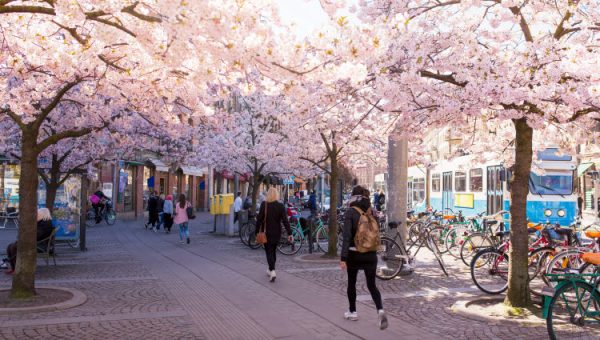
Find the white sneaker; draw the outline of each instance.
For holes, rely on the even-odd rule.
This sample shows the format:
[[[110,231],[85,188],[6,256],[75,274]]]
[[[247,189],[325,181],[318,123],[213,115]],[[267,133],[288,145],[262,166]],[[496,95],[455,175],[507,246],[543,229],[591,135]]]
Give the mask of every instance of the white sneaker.
[[[382,330],[386,329],[388,327],[388,323],[387,316],[384,310],[383,309],[378,311],[378,318],[379,328]]]
[[[267,270],[267,275],[270,279],[271,273],[271,271],[269,270]]]
[[[359,320],[358,319],[358,315],[356,311],[354,312],[350,312],[348,311],[344,313],[344,318],[348,320],[355,321]]]
[[[185,241],[181,240],[178,242],[181,244],[185,244]]]
[[[270,278],[270,282],[274,282],[276,278],[276,273],[274,269],[272,272],[271,270]]]

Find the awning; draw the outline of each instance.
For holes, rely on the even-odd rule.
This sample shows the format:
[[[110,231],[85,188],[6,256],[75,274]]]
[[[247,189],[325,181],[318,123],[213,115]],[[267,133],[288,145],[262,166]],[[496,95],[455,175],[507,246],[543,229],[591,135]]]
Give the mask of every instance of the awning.
[[[169,171],[169,167],[164,163],[160,160],[151,158],[147,160],[147,161],[151,163],[155,166],[156,170],[160,171],[167,172]]]
[[[180,167],[183,173],[187,175],[198,176],[203,176],[206,170],[205,168],[201,168],[189,166],[182,166]]]
[[[594,163],[592,162],[589,162],[585,163],[581,163],[577,168],[577,177],[579,177],[583,175],[588,169],[594,165]]]

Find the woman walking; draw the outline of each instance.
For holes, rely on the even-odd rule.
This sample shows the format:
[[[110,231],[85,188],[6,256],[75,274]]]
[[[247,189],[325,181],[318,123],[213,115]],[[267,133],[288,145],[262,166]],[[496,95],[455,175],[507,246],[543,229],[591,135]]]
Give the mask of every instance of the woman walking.
[[[288,241],[292,243],[293,239],[285,207],[279,200],[279,192],[273,187],[268,190],[266,198],[264,202],[260,206],[256,224],[256,235],[260,231],[265,231],[267,238],[267,243],[264,245],[268,266],[267,274],[271,282],[275,282],[276,276],[275,269],[277,246],[281,238],[282,223],[288,234]]]
[[[376,251],[358,252],[354,241],[358,228],[360,219],[363,214],[372,214],[371,206],[369,198],[370,194],[368,190],[360,186],[356,186],[352,192],[352,196],[349,203],[350,207],[345,214],[345,219],[343,227],[343,243],[341,253],[341,257],[340,268],[347,271],[348,277],[347,293],[349,304],[349,311],[344,313],[344,317],[349,320],[358,320],[358,315],[356,309],[356,283],[359,270],[363,270],[366,278],[367,287],[376,306],[378,313],[378,320],[380,329],[385,329],[388,325],[387,316],[383,309],[381,295],[376,285],[376,280],[377,258]]]
[[[175,213],[174,223],[178,225],[179,229],[180,243],[184,243],[184,239],[185,237],[185,242],[190,243],[189,230],[189,221],[187,213],[187,208],[192,206],[190,203],[186,201],[186,198],[184,194],[180,194],[179,197],[178,203],[176,204]]]
[[[165,233],[170,233],[173,223],[173,208],[174,210],[173,203],[173,199],[172,195],[167,195],[164,202],[163,209],[163,217]]]

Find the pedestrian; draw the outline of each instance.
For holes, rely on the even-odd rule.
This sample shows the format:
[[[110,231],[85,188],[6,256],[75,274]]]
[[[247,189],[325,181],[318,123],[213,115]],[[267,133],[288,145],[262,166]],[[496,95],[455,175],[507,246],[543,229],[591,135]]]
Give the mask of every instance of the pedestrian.
[[[255,229],[256,235],[260,231],[266,232],[267,242],[264,246],[268,265],[267,274],[271,282],[275,282],[276,276],[275,268],[276,258],[277,246],[281,238],[281,225],[283,224],[288,234],[288,241],[292,242],[293,238],[285,207],[279,200],[279,192],[273,187],[268,190],[265,201],[260,206]]]
[[[172,195],[167,195],[164,202],[163,209],[163,217],[165,233],[170,233],[173,223],[173,214],[174,210],[173,203],[173,199]]]
[[[52,224],[52,217],[49,209],[45,208],[40,208],[37,212],[37,237],[36,235],[37,243],[49,237],[52,233],[54,228]],[[8,261],[10,265],[10,269],[5,273],[9,275],[14,273],[16,267],[17,253],[17,242],[13,242],[7,246],[7,253]],[[37,244],[37,250],[46,252],[47,243],[45,244]]]
[[[242,212],[243,202],[241,196],[241,192],[237,192],[237,196],[234,201],[234,224],[238,221],[241,210]]]
[[[376,209],[379,211],[381,211],[383,210],[385,206],[386,198],[385,193],[382,191],[384,190],[380,190],[377,201]]]
[[[158,221],[158,197],[156,196],[154,191],[152,190],[150,194],[149,198],[147,202],[147,208],[149,215],[149,219],[147,223],[145,225],[146,229],[150,226],[153,231],[156,231],[155,226]]]
[[[584,201],[583,194],[582,192],[578,197],[577,201],[578,211],[578,216],[580,219],[582,218],[583,204]]]
[[[174,223],[178,225],[179,229],[180,243],[185,243],[190,244],[189,229],[189,220],[187,212],[187,208],[191,207],[190,203],[186,201],[186,198],[184,194],[180,194],[178,201],[175,208],[175,212]]]
[[[158,223],[155,231],[159,231],[162,224],[163,225],[164,223],[164,216],[163,212],[164,208],[165,196],[162,192],[158,197],[157,205],[158,217]]]
[[[388,327],[387,317],[383,308],[381,295],[376,285],[377,256],[376,251],[359,252],[355,243],[355,237],[359,226],[359,222],[363,214],[372,214],[368,190],[360,186],[356,186],[353,190],[350,200],[350,208],[346,211],[342,234],[343,238],[340,267],[347,272],[348,278],[347,289],[347,293],[349,304],[349,309],[344,315],[345,319],[356,321],[359,318],[356,310],[356,283],[359,270],[363,270],[366,278],[367,287],[369,291],[377,309],[379,326],[382,330]]]
[[[377,210],[377,207],[379,203],[379,192],[377,191],[375,191],[373,198],[373,205]]]
[[[317,208],[317,201],[316,192],[313,190],[310,195],[308,201],[308,209],[309,207],[311,217],[316,216]]]

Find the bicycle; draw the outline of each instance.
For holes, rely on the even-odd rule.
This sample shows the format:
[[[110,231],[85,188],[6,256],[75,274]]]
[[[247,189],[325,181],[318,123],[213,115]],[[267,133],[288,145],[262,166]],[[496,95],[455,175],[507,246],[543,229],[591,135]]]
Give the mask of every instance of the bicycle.
[[[114,225],[116,221],[116,213],[112,205],[112,201],[108,198],[104,203],[104,207],[100,211],[100,221],[104,220],[108,225]],[[98,224],[96,221],[96,216],[95,211],[93,207],[88,209],[86,213],[86,227],[92,227]]]
[[[407,247],[401,233],[397,230],[400,222],[390,222],[388,226],[390,230],[396,229],[396,233],[394,237],[385,236],[381,236],[380,245],[377,252],[378,261],[376,273],[377,278],[384,280],[390,280],[398,276],[405,263],[411,264],[420,250],[424,245],[433,253],[441,268],[445,275],[448,276],[441,254],[429,227],[423,226],[419,229],[419,234],[415,241]],[[411,255],[412,248],[419,243],[413,255]]]
[[[582,253],[579,258],[589,266],[593,266],[593,270],[590,274],[574,271],[556,274],[549,273],[545,274],[549,280],[556,283],[556,288],[547,288],[544,292],[543,316],[546,320],[547,331],[550,339],[555,340],[564,334],[568,338],[600,338],[600,268],[600,253]]]

